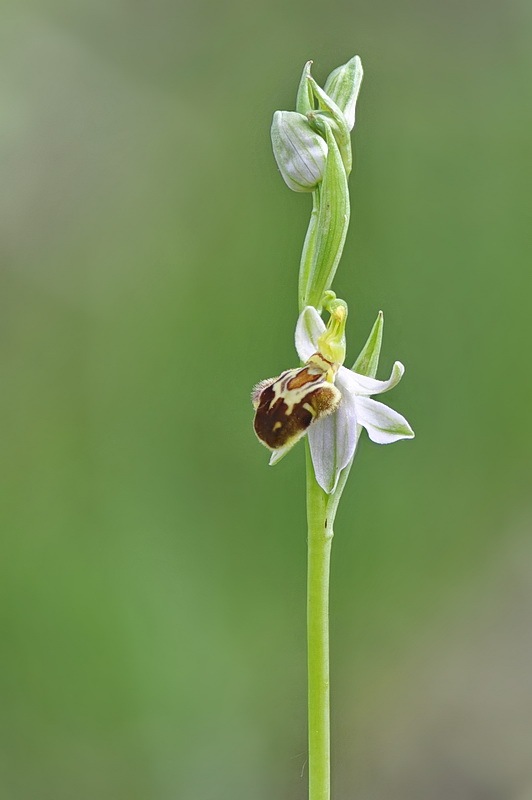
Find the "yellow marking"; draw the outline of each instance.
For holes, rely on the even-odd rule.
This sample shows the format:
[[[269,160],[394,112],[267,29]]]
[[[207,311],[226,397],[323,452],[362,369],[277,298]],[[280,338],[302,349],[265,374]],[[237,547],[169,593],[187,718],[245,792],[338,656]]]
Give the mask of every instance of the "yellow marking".
[[[278,429],[282,428],[282,423],[279,421],[278,421],[274,424],[273,429],[273,431],[280,430]]]
[[[307,410],[313,417],[317,414],[316,413],[313,407],[308,403],[304,403],[303,406],[303,408]]]
[[[340,305],[335,308],[333,312],[333,316],[340,322],[343,322],[346,316],[346,311],[345,306],[341,305]]]

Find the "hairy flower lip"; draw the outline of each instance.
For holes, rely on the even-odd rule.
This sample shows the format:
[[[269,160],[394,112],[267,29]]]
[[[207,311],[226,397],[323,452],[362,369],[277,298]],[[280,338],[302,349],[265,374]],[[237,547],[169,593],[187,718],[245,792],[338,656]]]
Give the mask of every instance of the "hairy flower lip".
[[[340,364],[335,376],[335,384],[342,394],[342,400],[337,410],[311,424],[307,432],[316,479],[323,490],[329,494],[335,492],[341,472],[351,461],[354,456],[362,427],[366,429],[371,440],[381,445],[414,437],[414,432],[405,418],[397,412],[380,402],[373,400],[371,396],[389,391],[398,384],[404,373],[404,366],[397,360],[393,366],[390,378],[384,381],[356,373]],[[296,349],[301,360],[306,363],[318,349],[318,339],[327,329],[315,307],[307,306],[300,315],[296,326],[295,339]],[[275,464],[289,451],[290,447],[273,452],[269,464]]]

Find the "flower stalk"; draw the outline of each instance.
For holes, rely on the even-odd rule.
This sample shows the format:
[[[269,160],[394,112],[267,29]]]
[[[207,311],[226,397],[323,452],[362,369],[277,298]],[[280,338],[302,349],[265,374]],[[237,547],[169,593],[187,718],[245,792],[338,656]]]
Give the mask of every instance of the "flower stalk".
[[[329,660],[329,589],[330,561],[333,531],[327,516],[328,496],[316,481],[308,445],[306,451],[308,543],[307,588],[307,650],[308,672],[308,706],[309,800],[330,800],[330,723]]]

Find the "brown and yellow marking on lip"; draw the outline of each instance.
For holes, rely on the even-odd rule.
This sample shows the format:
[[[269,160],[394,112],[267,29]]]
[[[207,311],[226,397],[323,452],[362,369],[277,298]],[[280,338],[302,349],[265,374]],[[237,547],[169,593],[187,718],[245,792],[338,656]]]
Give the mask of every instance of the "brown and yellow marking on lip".
[[[307,409],[311,414],[314,418],[316,415],[316,411],[312,405],[308,403],[304,403],[303,406],[303,408]]]
[[[313,373],[309,367],[306,366],[299,370],[295,371],[295,375],[287,382],[286,386],[288,390],[295,390],[316,382],[318,380],[322,379],[322,375],[318,374],[315,372]]]
[[[310,360],[304,367],[283,372],[277,379],[270,379],[257,385],[253,393],[253,403],[256,410],[254,422],[254,429],[261,442],[270,449],[275,450],[293,444],[304,435],[313,421],[334,411],[338,406],[342,396],[330,379],[331,364],[324,358],[320,364]]]
[[[306,363],[321,370],[325,373],[332,369],[336,372],[335,364],[324,356],[321,352],[316,352],[312,354]]]

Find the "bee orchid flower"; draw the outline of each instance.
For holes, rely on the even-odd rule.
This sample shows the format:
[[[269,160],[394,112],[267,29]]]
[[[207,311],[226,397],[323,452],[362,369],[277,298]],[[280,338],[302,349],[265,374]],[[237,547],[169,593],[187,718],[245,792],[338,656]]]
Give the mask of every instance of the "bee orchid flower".
[[[280,377],[261,382],[254,390],[253,399],[255,407],[255,430],[260,440],[273,451],[269,464],[276,464],[306,432],[308,438],[316,479],[323,490],[329,494],[335,492],[341,472],[353,459],[362,428],[366,429],[371,440],[381,445],[414,437],[414,432],[405,418],[397,412],[371,397],[391,390],[398,384],[404,373],[404,367],[399,361],[395,362],[389,379],[384,381],[355,372],[343,366],[345,355],[344,327],[347,310],[342,301],[337,301],[331,312],[331,318],[327,327],[314,307],[306,306],[298,319],[295,334],[296,349],[304,367],[284,372]],[[272,438],[272,430],[278,435]]]

